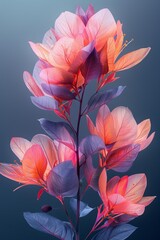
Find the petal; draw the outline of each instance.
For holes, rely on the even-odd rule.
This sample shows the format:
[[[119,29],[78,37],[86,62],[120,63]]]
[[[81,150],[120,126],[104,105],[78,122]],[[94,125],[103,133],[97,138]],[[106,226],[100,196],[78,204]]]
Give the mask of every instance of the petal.
[[[58,197],[73,197],[77,194],[78,188],[78,179],[76,169],[73,165],[71,161],[67,161],[59,164],[51,170],[48,176],[47,183],[48,192],[52,195]]]
[[[99,192],[102,200],[105,206],[107,207],[108,205],[107,197],[106,193],[107,187],[107,176],[106,171],[104,168],[100,175],[98,183],[99,188]]]
[[[20,159],[20,161],[22,160],[26,152],[32,145],[33,144],[29,141],[23,138],[21,138],[15,137],[11,139],[10,146],[15,155]]]
[[[47,46],[48,48],[52,48],[54,45],[56,41],[56,38],[54,32],[54,28],[53,30],[52,28],[48,30],[45,34],[43,39],[42,44]]]
[[[83,34],[84,30],[85,30],[85,26],[83,22],[80,17],[75,14],[74,14],[70,12],[66,11],[67,12],[64,12],[56,19],[55,24],[55,30],[59,37],[70,37],[75,38],[79,35]]]
[[[120,21],[118,21],[117,24],[117,33],[115,45],[115,59],[117,58],[121,51],[123,46],[124,36],[122,29],[122,25]]]
[[[103,47],[107,40],[107,38],[114,35],[116,31],[116,23],[111,13],[108,9],[102,9],[91,17],[88,22],[86,27],[87,29],[87,33],[89,37],[90,42],[91,41],[95,39],[96,39],[96,50],[98,51]]]
[[[137,137],[135,141],[135,143],[139,144],[141,145],[141,149],[139,150],[144,150],[144,148],[145,148],[150,144],[153,139],[154,135],[154,133],[147,139],[148,136],[151,128],[151,124],[150,119],[149,119],[142,121],[139,125],[138,123]]]
[[[124,172],[129,170],[137,156],[140,150],[140,145],[136,144],[137,145],[132,144],[115,150],[110,153],[107,157],[106,162],[106,167],[109,169],[116,170],[114,171],[120,172]]]
[[[62,38],[56,42],[56,43],[49,55],[49,62],[52,66],[56,67],[61,68],[67,71],[70,67],[71,65],[74,61],[78,53],[81,49],[83,46],[81,42],[76,40],[72,38],[66,37],[64,37]]]
[[[30,46],[34,52],[41,60],[48,61],[49,51],[48,47],[42,44],[38,43],[29,42]]]
[[[116,62],[114,67],[114,71],[120,71],[128,69],[133,67],[139,63],[146,57],[150,50],[150,48],[141,48],[141,49],[131,52],[123,56]]]
[[[142,198],[147,185],[147,180],[145,174],[137,174],[130,176],[128,180],[128,185],[126,190],[125,197],[126,199],[133,202],[134,203],[135,203],[141,200],[141,198]]]
[[[131,144],[135,141],[137,134],[137,124],[131,112],[128,108],[124,107],[118,107],[114,109],[111,114],[114,122],[114,127],[115,134],[116,138],[116,142],[112,150],[115,149]],[[108,124],[108,128],[113,128],[113,126],[111,126],[113,123],[111,122],[109,123]],[[107,126],[107,122],[106,120],[106,124]]]
[[[101,106],[98,112],[96,119],[96,128],[98,133],[104,141],[105,138],[106,130],[105,128],[107,126],[105,125],[107,117],[110,115],[110,111],[107,105],[105,104],[102,106]]]
[[[42,91],[34,79],[30,73],[25,71],[23,75],[23,77],[25,84],[31,93],[35,96],[42,96],[44,95]]]
[[[112,212],[115,214],[126,214],[134,216],[139,216],[143,214],[144,212],[145,207],[142,205],[138,204],[134,204],[128,201],[120,195],[118,194],[113,194],[107,198],[109,198],[109,200],[110,208],[114,210]]]
[[[63,162],[67,160],[71,160],[74,166],[75,165],[77,164],[77,157],[75,151],[74,151],[70,148],[66,146],[66,145],[62,143],[58,143],[58,148],[57,146],[58,150],[58,154],[59,162]]]
[[[141,151],[148,147],[152,141],[155,135],[155,132],[151,134],[147,139],[142,142],[141,141],[140,150]]]
[[[70,85],[72,84],[74,79],[74,75],[70,73],[63,70],[64,69],[54,68],[46,68],[44,69],[40,72],[40,76],[45,82],[49,84],[66,85]]]
[[[28,149],[22,161],[23,173],[24,171],[25,176],[31,179],[36,181],[37,182],[42,182],[43,180],[43,176],[47,166],[47,161],[42,149],[39,145],[33,145],[32,147]]]
[[[45,155],[47,160],[50,167],[51,168],[53,168],[58,162],[58,154],[56,146],[53,141],[54,140],[52,140],[47,136],[42,134],[38,134],[33,137],[31,142],[34,144],[40,145]]]
[[[98,135],[97,132],[97,131],[91,119],[87,114],[86,116],[87,124],[89,132],[93,135]]]
[[[144,197],[137,203],[139,204],[143,204],[141,205],[147,206],[157,197],[155,196],[149,196],[148,197]]]
[[[29,180],[27,178],[24,174],[23,171],[22,166],[18,165],[10,164],[6,164],[0,163],[0,174],[4,176],[5,177],[17,182],[25,184],[28,184]]]
[[[111,178],[107,184],[107,194],[108,196],[114,193],[114,191],[115,187],[120,180],[120,177],[118,176],[114,176],[116,177]]]

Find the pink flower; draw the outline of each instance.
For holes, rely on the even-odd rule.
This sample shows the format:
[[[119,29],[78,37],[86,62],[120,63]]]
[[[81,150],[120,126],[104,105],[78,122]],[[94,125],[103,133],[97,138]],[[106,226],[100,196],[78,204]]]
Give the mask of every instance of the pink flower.
[[[69,12],[64,12],[56,19],[54,27],[49,30],[45,35],[42,43],[37,43],[29,42],[32,49],[39,58],[38,69],[36,76],[32,77],[29,73],[25,73],[24,77],[26,85],[33,94],[38,97],[48,95],[59,100],[71,100],[77,95],[83,85],[96,78],[99,82],[98,88],[102,87],[107,83],[116,80],[115,73],[132,67],[141,62],[148,53],[151,48],[144,48],[134,51],[123,56],[118,61],[117,58],[122,51],[127,46],[124,42],[124,35],[122,31],[122,25],[119,20],[116,24],[114,17],[108,9],[103,9],[94,14],[94,8],[90,5],[86,12],[80,7],[77,9],[76,14]]]
[[[132,216],[135,217],[142,215],[144,213],[145,207],[149,205],[155,198],[154,196],[148,197],[143,197],[147,184],[147,180],[145,174],[137,174],[130,176],[125,176],[121,178],[119,177],[113,177],[107,184],[107,177],[105,169],[104,169],[101,174],[99,180],[99,192],[104,205],[104,212],[103,212],[105,217],[114,218],[119,216],[128,215],[128,218]]]
[[[76,159],[75,152],[66,146],[61,143],[58,144],[45,135],[40,134],[34,136],[31,142],[23,138],[12,138],[11,143],[11,149],[20,160],[20,164],[16,163],[17,164],[8,164],[0,163],[0,174],[10,179],[23,184],[24,185],[37,185],[42,187],[46,191],[48,191],[47,185],[48,183],[48,177],[51,171],[52,170],[61,163],[70,160],[72,161],[73,166],[76,165]]]
[[[87,115],[87,122],[90,133],[99,136],[104,142],[106,146],[106,150],[102,154],[105,161],[102,165],[104,165],[109,169],[114,169],[119,171],[123,171],[128,170],[132,163],[135,159],[139,151],[144,150],[152,141],[154,136],[154,132],[148,137],[151,128],[151,124],[149,119],[143,121],[139,124],[137,124],[131,112],[128,108],[124,107],[116,107],[111,113],[107,106],[104,105],[99,109],[96,120],[96,127]]]

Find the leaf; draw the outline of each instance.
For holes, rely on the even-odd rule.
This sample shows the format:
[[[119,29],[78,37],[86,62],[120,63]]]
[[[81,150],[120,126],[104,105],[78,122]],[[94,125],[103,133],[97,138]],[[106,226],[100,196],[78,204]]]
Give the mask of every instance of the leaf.
[[[138,144],[135,145],[133,144],[126,146],[118,149],[112,152],[111,153],[108,157],[106,161],[106,167],[109,169],[116,170],[114,171],[120,172],[124,172],[129,170],[137,156],[140,150],[140,145]]]
[[[85,83],[89,83],[88,82],[99,77],[101,72],[102,67],[97,53],[95,49],[94,49],[88,57],[86,61],[83,66],[82,65],[81,72],[82,74],[85,79]]]
[[[92,208],[85,203],[81,201],[80,202],[80,217],[83,217],[87,215],[92,211],[95,209],[93,208]],[[77,206],[77,199],[73,198],[71,198],[70,201],[70,205],[76,216]]]
[[[105,149],[105,145],[101,138],[97,137],[99,136],[94,135],[90,135],[88,136],[81,141],[79,148],[80,152],[87,158],[91,156],[92,155],[97,153],[103,149]]]
[[[60,220],[49,215],[45,213],[35,213],[25,212],[24,215],[24,217],[28,224],[33,228],[37,230],[42,232],[47,233],[58,238],[58,239],[65,240],[73,240],[74,238],[74,233],[71,226],[68,222],[60,221]]]
[[[130,236],[137,228],[129,224],[122,224],[115,227],[112,227],[112,226],[108,228],[103,229],[95,235],[92,239],[93,240],[103,240],[101,239],[108,240],[124,240]]]
[[[46,110],[50,110],[50,111],[54,110],[58,108],[58,104],[56,100],[55,99],[48,96],[43,96],[39,97],[31,97],[31,100],[34,105],[41,109]]]
[[[101,107],[103,105],[107,103],[111,100],[117,97],[122,93],[125,88],[126,87],[120,86],[119,87],[112,89],[110,89],[102,93],[99,92],[93,95],[90,99],[87,106],[86,107],[83,113],[83,115],[88,113],[89,112],[96,110],[96,109]]]
[[[76,195],[78,190],[78,186],[79,186],[76,168],[73,166],[72,161],[66,161],[59,164],[51,170],[48,176],[47,180],[47,184],[48,192],[52,195],[58,197],[72,197]]]
[[[71,128],[68,123],[62,122],[54,122],[47,120],[43,118],[41,119],[39,119],[39,121],[43,130],[53,139],[64,144],[73,150],[75,150],[75,146],[74,139],[71,137],[75,135],[74,134]],[[72,136],[70,135],[71,133],[72,135]]]
[[[49,94],[50,96],[57,97],[64,100],[68,100],[75,99],[75,94],[71,92],[68,88],[64,87],[51,84],[46,84],[44,83],[41,85],[45,93]]]

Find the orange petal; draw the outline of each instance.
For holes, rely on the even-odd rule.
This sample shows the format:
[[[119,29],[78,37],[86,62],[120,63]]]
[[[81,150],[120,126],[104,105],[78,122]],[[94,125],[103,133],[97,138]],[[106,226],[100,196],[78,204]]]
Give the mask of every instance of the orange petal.
[[[23,77],[25,84],[31,93],[35,96],[42,96],[44,95],[42,91],[39,86],[38,86],[36,82],[30,73],[25,71],[23,74]]]
[[[108,123],[107,119],[109,118],[106,118],[110,115],[110,111],[107,105],[102,105],[104,106],[101,106],[98,112],[96,119],[96,129],[99,136],[105,141],[106,136],[108,133],[106,127]],[[110,130],[111,132],[111,129]]]
[[[114,176],[116,177],[111,178],[107,184],[107,194],[108,196],[115,193],[115,189],[118,182],[119,182],[120,178],[119,176]]]
[[[115,149],[131,144],[135,141],[137,134],[137,124],[131,112],[128,108],[124,107],[118,107],[114,109],[111,114],[113,119],[114,123],[110,122],[109,124],[108,122],[108,128],[112,127],[113,129],[112,124],[114,127],[114,129],[116,137],[116,142],[112,150]]]
[[[132,67],[133,67],[139,63],[146,57],[150,50],[150,48],[141,48],[141,49],[131,52],[123,56],[116,62],[114,67],[114,71],[120,71],[128,69]]]
[[[98,183],[99,188],[99,192],[102,200],[104,204],[107,208],[108,205],[108,202],[106,193],[107,181],[107,176],[106,171],[107,170],[103,169],[100,175]]]
[[[72,38],[66,37],[64,37],[57,41],[49,55],[49,63],[55,67],[61,68],[67,71],[70,67],[74,61],[78,53],[81,49],[83,46],[81,42]]]
[[[55,30],[56,34],[60,37],[67,37],[76,38],[78,35],[82,35],[85,29],[85,26],[80,17],[75,14],[65,11],[67,12],[64,12],[56,19],[55,24]]]
[[[47,166],[47,161],[42,149],[39,145],[33,145],[32,147],[27,150],[26,154],[25,154],[23,159],[22,162],[23,171],[26,177],[31,179],[34,180],[41,182],[42,179],[43,181],[43,176]]]
[[[128,201],[120,195],[118,194],[114,194],[110,196],[109,197],[109,201],[110,207],[112,210],[113,208],[112,213],[117,214],[125,214],[133,216],[139,216],[143,214],[144,212],[145,207],[142,205],[138,204],[134,204]]]
[[[114,193],[117,193],[123,196],[125,195],[126,190],[128,183],[128,176],[123,176],[119,181],[114,188]]]
[[[88,115],[86,115],[87,124],[89,131],[92,135],[97,135],[97,131],[92,121]]]
[[[23,171],[22,166],[18,165],[10,164],[5,164],[1,163],[0,166],[0,174],[4,176],[5,177],[17,182],[25,184],[28,184],[29,180],[27,178],[24,174]]]
[[[101,50],[107,41],[107,39],[115,34],[116,30],[116,23],[111,13],[108,9],[103,9],[93,15],[89,20],[86,27],[87,33],[89,37],[89,40],[92,41],[95,39],[96,39],[96,50],[99,51]]]
[[[43,69],[40,73],[40,77],[46,82],[50,84],[66,85],[68,85],[66,84],[71,85],[74,79],[74,75],[70,73],[63,70],[64,69],[54,68],[45,68],[47,69]]]
[[[20,160],[21,161],[23,159],[24,155],[28,149],[32,146],[32,143],[29,141],[23,138],[15,137],[11,139],[10,146],[12,150],[15,154]]]
[[[147,180],[145,174],[134,174],[136,175],[129,176],[127,190],[126,188],[125,198],[128,200],[133,202],[134,203],[135,203],[141,200],[141,198],[142,198],[147,185]]]
[[[116,59],[120,53],[122,48],[124,39],[124,35],[122,29],[122,25],[120,21],[118,21],[117,24],[117,33],[115,45],[115,61]]]
[[[59,161],[58,162],[58,157],[57,148],[54,143],[53,140],[52,140],[47,136],[42,134],[38,134],[33,137],[31,142],[34,144],[40,145],[42,150],[43,150],[43,151],[50,166],[50,168],[53,168]]]
[[[115,52],[116,50],[114,37],[110,37],[107,42],[107,53],[108,67],[108,71],[110,72],[114,70],[114,64],[115,56]]]

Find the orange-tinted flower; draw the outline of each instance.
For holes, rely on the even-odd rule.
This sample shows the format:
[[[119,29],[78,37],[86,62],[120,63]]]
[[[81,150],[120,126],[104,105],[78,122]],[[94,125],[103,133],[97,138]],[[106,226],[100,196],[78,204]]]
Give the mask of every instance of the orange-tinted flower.
[[[137,124],[131,112],[128,108],[124,107],[119,107],[115,108],[111,113],[109,109],[105,104],[99,110],[97,115],[96,122],[96,127],[87,115],[87,122],[90,133],[99,136],[104,142],[106,146],[106,151],[103,152],[106,161],[105,163],[108,168],[115,168],[122,165],[122,168],[126,163],[126,170],[129,165],[129,159],[133,157],[131,153],[135,154],[144,149],[150,144],[154,136],[154,132],[148,137],[151,128],[151,124],[149,119],[145,120],[139,124]],[[122,170],[123,172],[123,167]]]
[[[12,138],[11,143],[11,149],[20,160],[20,164],[16,163],[17,164],[8,164],[0,163],[0,174],[10,179],[23,184],[24,185],[37,185],[43,187],[47,192],[47,180],[48,176],[52,169],[62,162],[66,161],[71,160],[74,166],[76,160],[74,151],[73,151],[66,146],[62,146],[63,144],[59,142],[59,145],[45,135],[40,134],[34,136],[31,142],[25,139],[21,138]]]
[[[149,205],[155,198],[154,196],[150,197],[143,197],[147,184],[147,180],[145,174],[137,174],[130,176],[125,176],[121,178],[119,177],[113,177],[107,184],[107,178],[105,169],[104,169],[101,174],[99,180],[99,189],[100,195],[104,205],[104,213],[105,217],[110,217],[112,218],[123,215],[127,215],[135,217],[142,215],[145,209],[145,207]]]

